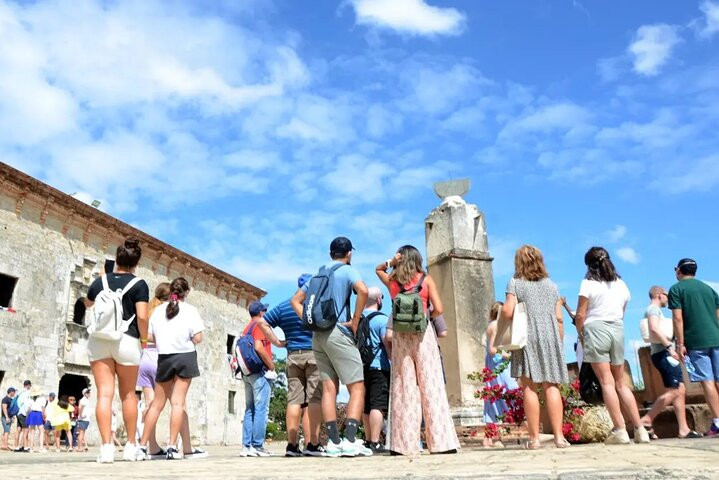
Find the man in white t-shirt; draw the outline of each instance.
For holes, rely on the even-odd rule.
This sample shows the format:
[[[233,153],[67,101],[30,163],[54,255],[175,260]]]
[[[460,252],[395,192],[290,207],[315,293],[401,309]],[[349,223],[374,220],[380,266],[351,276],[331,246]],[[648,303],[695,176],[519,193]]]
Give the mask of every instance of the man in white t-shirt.
[[[77,423],[78,435],[77,447],[78,451],[87,451],[88,449],[86,434],[87,430],[89,427],[90,421],[94,414],[94,407],[91,403],[90,398],[91,391],[89,387],[82,390],[82,398],[80,399]]]
[[[18,394],[17,404],[19,408],[19,412],[17,416],[17,427],[15,437],[15,443],[16,447],[15,452],[30,452],[28,445],[28,428],[26,424],[27,417],[32,403],[32,399],[29,392],[32,387],[32,384],[30,380],[25,380],[23,384],[23,389]]]

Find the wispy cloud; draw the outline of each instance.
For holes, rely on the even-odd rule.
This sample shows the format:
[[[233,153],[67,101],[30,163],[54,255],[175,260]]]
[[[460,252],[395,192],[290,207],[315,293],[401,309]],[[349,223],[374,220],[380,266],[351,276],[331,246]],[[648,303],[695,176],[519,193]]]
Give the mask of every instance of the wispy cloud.
[[[361,25],[367,25],[383,29],[387,29],[406,34],[424,36],[447,35],[458,35],[462,33],[466,20],[466,15],[455,8],[443,8],[430,5],[423,0],[351,0],[356,14],[356,22]]]
[[[628,48],[629,53],[633,56],[633,68],[636,73],[647,76],[652,76],[657,75],[666,62],[670,59],[673,49],[681,40],[678,33],[679,27],[675,25],[660,24],[641,26],[638,30],[633,41]]]
[[[609,243],[617,243],[625,237],[627,233],[627,227],[623,225],[618,225],[607,233],[607,239]]]
[[[699,36],[706,39],[710,38],[719,32],[719,3],[706,0],[699,6],[704,15],[704,20],[694,22],[693,24]]]
[[[616,251],[619,258],[626,262],[634,265],[639,264],[640,260],[640,256],[633,248],[629,247],[621,247]]]

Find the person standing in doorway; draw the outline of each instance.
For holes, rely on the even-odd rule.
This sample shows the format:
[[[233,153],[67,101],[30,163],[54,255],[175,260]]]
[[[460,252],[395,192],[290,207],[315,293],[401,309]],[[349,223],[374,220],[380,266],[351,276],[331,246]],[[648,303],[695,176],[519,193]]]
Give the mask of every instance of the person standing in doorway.
[[[0,450],[9,451],[9,437],[13,421],[16,416],[13,411],[13,404],[18,405],[13,400],[16,394],[16,389],[10,386],[7,390],[7,395],[2,400],[2,409],[1,416],[3,432],[2,433],[2,443],[0,446]]]
[[[90,400],[91,392],[90,388],[84,388],[82,391],[82,397],[80,400],[78,410],[78,417],[77,424],[78,438],[77,447],[78,451],[88,451],[88,447],[86,435],[94,410]]]

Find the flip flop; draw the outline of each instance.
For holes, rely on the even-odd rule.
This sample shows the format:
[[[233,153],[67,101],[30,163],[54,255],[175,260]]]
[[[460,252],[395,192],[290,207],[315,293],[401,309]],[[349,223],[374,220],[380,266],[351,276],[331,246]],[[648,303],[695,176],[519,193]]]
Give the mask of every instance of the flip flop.
[[[555,442],[555,444],[556,448],[561,449],[569,448],[572,445],[565,439],[561,439],[563,440],[559,442]]]
[[[659,438],[655,433],[653,425],[649,424],[651,425],[643,425],[649,436],[650,440],[658,440]]]
[[[687,435],[683,436],[678,436],[679,439],[691,439],[700,438],[704,437],[699,433],[693,430],[691,430]]]
[[[544,446],[539,442],[527,441],[524,446],[525,449],[530,450],[536,450],[544,448]]]

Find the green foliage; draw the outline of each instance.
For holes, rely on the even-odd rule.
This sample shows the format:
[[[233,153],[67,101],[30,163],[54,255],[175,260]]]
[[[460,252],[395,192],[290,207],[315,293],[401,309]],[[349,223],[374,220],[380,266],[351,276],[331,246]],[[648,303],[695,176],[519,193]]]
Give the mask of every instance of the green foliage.
[[[286,423],[287,397],[288,393],[286,387],[278,382],[275,382],[272,389],[272,395],[270,401],[267,431],[267,437],[277,440],[286,439]],[[287,366],[286,359],[278,360],[275,356],[274,360],[275,364],[275,371],[279,373],[282,372],[286,373]]]

